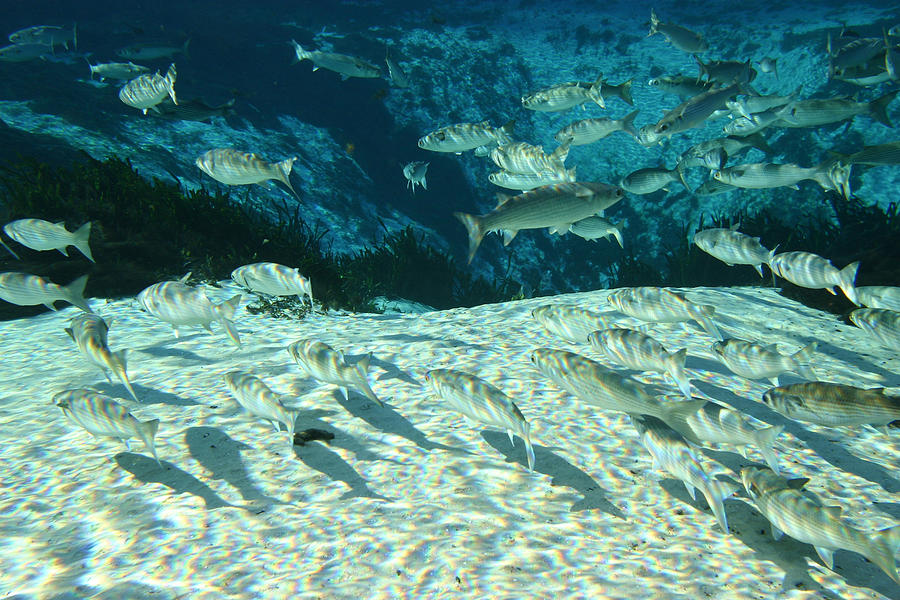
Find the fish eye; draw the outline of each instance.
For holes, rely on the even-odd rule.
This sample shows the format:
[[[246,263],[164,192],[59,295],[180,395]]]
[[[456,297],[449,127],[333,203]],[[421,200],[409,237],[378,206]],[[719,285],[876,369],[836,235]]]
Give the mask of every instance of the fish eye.
[[[444,141],[446,136],[444,132],[439,132],[434,136],[440,141]]]
[[[658,131],[660,132],[664,132],[668,130],[669,129],[669,125],[667,124],[663,124],[659,126]]]

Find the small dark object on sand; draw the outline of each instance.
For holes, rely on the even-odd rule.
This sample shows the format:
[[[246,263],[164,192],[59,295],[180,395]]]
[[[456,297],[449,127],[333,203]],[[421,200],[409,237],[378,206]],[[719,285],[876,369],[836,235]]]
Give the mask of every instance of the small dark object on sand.
[[[333,433],[319,429],[311,428],[299,432],[295,432],[294,437],[293,444],[303,446],[307,442],[321,440],[328,442],[335,437]]]

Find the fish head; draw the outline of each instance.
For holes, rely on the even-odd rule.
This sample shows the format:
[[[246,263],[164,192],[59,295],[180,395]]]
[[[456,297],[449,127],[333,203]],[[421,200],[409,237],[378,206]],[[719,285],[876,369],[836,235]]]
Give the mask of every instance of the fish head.
[[[717,341],[711,344],[710,348],[713,352],[715,354],[719,356],[723,356],[724,352],[725,346],[724,342]]]

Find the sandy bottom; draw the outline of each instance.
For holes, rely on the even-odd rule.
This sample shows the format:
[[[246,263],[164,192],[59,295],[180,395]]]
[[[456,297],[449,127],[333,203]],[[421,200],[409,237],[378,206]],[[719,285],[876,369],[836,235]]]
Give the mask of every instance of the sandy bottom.
[[[841,598],[900,598],[900,588],[856,553],[837,551],[834,573],[821,565],[812,547],[789,539],[773,542],[767,521],[738,496],[725,502],[731,532],[721,532],[701,496],[693,503],[681,483],[654,469],[626,415],[592,409],[545,381],[527,359],[534,347],[549,346],[576,351],[597,359],[588,346],[569,345],[546,332],[529,316],[532,308],[551,302],[605,310],[605,291],[416,315],[317,315],[303,322],[237,313],[244,348],[235,349],[217,324],[212,334],[199,329],[176,339],[168,326],[140,311],[132,300],[94,301],[97,312],[111,322],[110,347],[129,350],[129,371],[141,404],[84,361],[64,331],[76,308],[1,325],[0,448],[3,493],[0,504],[0,598],[44,599],[457,598]],[[661,324],[650,332],[670,350],[689,347],[688,369],[699,392],[766,423],[787,425],[776,452],[785,473],[811,479],[808,489],[842,508],[858,528],[876,529],[900,522],[900,432],[887,437],[871,429],[837,430],[791,423],[758,401],[770,384],[739,379],[712,358],[709,337],[694,325]],[[900,359],[851,326],[780,297],[772,289],[689,289],[690,299],[715,305],[724,334],[778,345],[783,353],[819,340],[814,365],[822,380],[865,386],[900,386]],[[438,366],[464,370],[484,378],[512,396],[532,426],[537,471],[527,472],[523,441],[466,421],[423,388],[423,373]],[[94,438],[69,424],[50,398],[61,389],[90,386],[117,399],[140,419],[160,418],[157,446],[161,468],[135,439],[129,452],[119,442]],[[336,388],[303,378],[285,348],[305,336],[318,338],[355,357],[372,351],[371,385],[388,406],[381,409],[353,391],[347,401]],[[236,369],[255,374],[302,412],[296,427],[332,431],[335,440],[292,447],[287,434],[246,416],[231,401],[222,375]],[[734,478],[742,466],[763,460],[752,448],[747,459],[727,448],[701,451],[714,472]],[[636,378],[676,391],[666,379],[635,373]],[[800,380],[787,374],[782,384]]]

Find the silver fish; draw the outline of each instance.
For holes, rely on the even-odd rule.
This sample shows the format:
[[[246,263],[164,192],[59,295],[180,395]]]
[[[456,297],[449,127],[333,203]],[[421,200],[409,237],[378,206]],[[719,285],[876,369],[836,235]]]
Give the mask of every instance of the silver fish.
[[[757,65],[760,71],[764,73],[773,73],[776,79],[778,79],[777,64],[777,59],[769,57],[765,57],[758,61]]]
[[[632,106],[634,105],[632,94],[633,78],[632,78],[622,83],[617,85],[610,84],[605,82],[601,82],[601,95],[603,98],[618,97],[626,103]]]
[[[382,76],[378,67],[356,57],[343,54],[318,51],[305,51],[302,46],[294,40],[290,40],[295,50],[296,62],[310,60],[313,64],[313,71],[323,68],[340,74],[343,81],[351,77],[368,78],[373,78]]]
[[[390,47],[386,47],[385,61],[391,82],[398,88],[407,88],[409,84],[408,78],[397,62],[390,56]]]
[[[495,147],[491,153],[491,158],[498,167],[508,172],[526,174],[548,171],[553,172],[565,172],[565,167],[564,163],[569,153],[569,144],[565,143],[556,148],[550,155],[544,153],[542,146],[536,146],[523,142],[518,142]]]
[[[896,350],[900,350],[900,311],[885,309],[866,308],[854,310],[849,317],[854,324],[870,334],[887,347]]]
[[[709,179],[697,188],[692,191],[695,196],[706,197],[735,191],[741,189],[722,182],[715,179]]]
[[[352,387],[380,406],[384,406],[383,402],[378,398],[368,382],[367,372],[369,367],[370,355],[365,356],[354,364],[347,363],[343,353],[334,349],[326,343],[311,339],[296,341],[287,348],[289,353],[304,373],[313,378],[325,383],[339,386],[344,393],[345,398],[348,398],[348,389]]]
[[[531,311],[533,318],[539,322],[543,327],[552,333],[570,342],[583,344],[587,343],[588,335],[595,331],[612,327],[614,323],[612,317],[614,313],[598,313],[572,306],[556,305],[543,305]]]
[[[133,388],[127,373],[126,351],[112,352],[108,345],[108,325],[100,316],[90,313],[81,313],[72,319],[69,327],[64,330],[70,336],[83,356],[91,363],[100,368],[109,381],[113,381],[109,375],[110,371],[120,380],[135,401],[139,401]]]
[[[785,106],[796,100],[802,90],[802,85],[791,94],[787,96],[769,95],[750,95],[741,100],[731,101],[726,102],[726,107],[732,111],[745,117],[749,117],[754,114]]]
[[[817,553],[827,567],[833,570],[833,551],[838,550],[848,550],[860,554],[879,567],[896,582],[900,583],[894,557],[900,544],[900,526],[894,526],[874,532],[863,532],[852,527],[840,518],[841,508],[836,506],[826,506],[799,489],[805,482],[789,481],[767,470],[753,467],[747,467],[741,470],[741,479],[748,494],[761,514],[771,522],[773,538],[778,539],[785,533],[796,540],[813,545]]]
[[[900,141],[895,141],[877,145],[869,146],[865,146],[859,151],[849,155],[833,153],[836,158],[843,164],[860,164],[873,166],[892,165],[900,165]]]
[[[766,153],[773,153],[772,149],[765,141],[761,135],[756,134],[748,136],[738,137],[733,136],[709,140],[696,144],[682,154],[679,158],[679,162],[683,161],[689,158],[694,158],[703,156],[712,150],[724,150],[728,157],[733,157],[743,150],[750,148],[756,148]]]
[[[619,182],[619,186],[629,193],[641,195],[653,193],[661,189],[668,191],[666,186],[673,181],[679,181],[689,193],[691,191],[685,180],[681,171],[677,169],[668,169],[660,167],[652,167],[637,170],[622,178]]]
[[[231,274],[232,280],[251,291],[277,296],[295,296],[302,301],[304,297],[309,298],[311,309],[314,305],[310,280],[300,274],[298,268],[291,268],[274,262],[260,262],[242,266],[233,270]]]
[[[710,305],[697,305],[687,300],[682,294],[662,288],[645,286],[641,287],[618,289],[607,296],[608,301],[616,310],[647,322],[679,322],[694,320],[710,335],[717,340],[723,340],[722,336],[712,318],[716,308]]]
[[[15,44],[22,45],[34,44],[39,45],[50,46],[51,49],[57,45],[62,45],[67,51],[69,48],[69,42],[72,42],[72,49],[77,49],[77,26],[74,24],[70,30],[59,26],[40,25],[22,29],[12,33],[8,37],[9,41]]]
[[[698,156],[693,156],[679,160],[676,166],[676,170],[681,173],[687,168],[694,167],[702,167],[711,170],[717,170],[723,168],[727,161],[728,157],[727,153],[722,147],[709,149],[706,153]]]
[[[724,109],[728,100],[740,93],[745,93],[741,83],[735,83],[726,87],[714,88],[702,93],[687,100],[665,114],[655,126],[654,130],[658,134],[668,136],[702,126],[717,110]]]
[[[637,141],[642,145],[649,148],[662,143],[666,138],[665,134],[660,134],[655,131],[656,125],[657,124],[652,123],[642,126],[638,131]]]
[[[419,161],[413,161],[403,166],[402,170],[403,174],[407,181],[407,187],[412,189],[414,195],[416,185],[420,185],[423,189],[427,190],[426,173],[430,163]]]
[[[494,210],[484,215],[474,215],[458,212],[453,215],[466,226],[469,237],[468,263],[471,262],[485,234],[491,231],[502,231],[505,246],[511,242],[521,229],[549,228],[551,233],[564,233],[575,222],[596,214],[618,202],[625,195],[622,189],[608,184],[588,182],[574,182],[543,186],[512,197],[498,194],[499,202]]]
[[[494,128],[486,121],[479,123],[463,123],[447,126],[434,131],[424,136],[418,140],[418,146],[423,149],[438,152],[451,152],[460,154],[465,151],[487,146],[491,148],[513,142],[511,136],[515,121],[510,121],[500,128]]]
[[[639,111],[635,110],[620,119],[599,118],[579,120],[564,127],[555,134],[554,139],[560,143],[567,143],[575,146],[589,144],[604,138],[617,131],[621,131],[637,138],[638,133],[634,126],[633,121]]]
[[[188,57],[188,48],[191,40],[187,39],[181,46],[177,46],[164,42],[147,42],[137,43],[121,48],[116,51],[116,56],[130,60],[156,60],[164,58],[171,58],[180,53]]]
[[[882,38],[856,38],[844,44],[833,53],[829,50],[829,77],[833,77],[838,73],[843,71],[866,63],[871,59],[879,55],[883,52],[885,47]]]
[[[771,388],[764,393],[763,402],[772,409],[790,419],[832,427],[868,424],[874,427],[880,427],[887,434],[887,424],[900,419],[900,397],[886,395],[884,388],[864,389],[847,385],[823,382],[809,382]]]
[[[285,185],[295,197],[300,198],[291,183],[290,178],[292,167],[298,157],[292,157],[279,162],[267,162],[256,154],[243,152],[230,148],[218,148],[206,152],[196,159],[195,164],[204,172],[219,182],[230,185],[260,184],[269,180],[276,180]]]
[[[49,51],[47,46],[42,44],[14,44],[0,48],[0,62],[25,62],[41,58],[42,59],[47,55]]]
[[[671,354],[655,339],[641,332],[625,328],[609,328],[595,331],[588,336],[588,342],[594,350],[611,362],[634,370],[664,373],[670,377],[687,399],[692,398],[690,381],[685,371],[685,362],[687,355],[687,349],[682,349]]]
[[[778,376],[786,371],[794,372],[811,381],[818,380],[817,376],[809,364],[817,347],[817,342],[813,342],[791,355],[786,355],[779,353],[775,344],[766,346],[739,339],[728,339],[712,344],[712,350],[731,371],[740,376],[749,379],[769,379],[774,385],[778,386]]]
[[[204,289],[187,286],[184,278],[179,281],[166,281],[151,285],[140,292],[137,296],[138,301],[148,313],[165,322],[171,324],[177,338],[179,334],[179,327],[192,326],[201,326],[210,332],[212,322],[218,322],[222,325],[231,341],[237,346],[241,345],[238,331],[232,322],[236,310],[240,303],[241,295],[239,294],[220,304],[213,304],[207,296]]]
[[[512,444],[514,434],[519,435],[525,443],[527,464],[530,472],[534,470],[535,457],[530,435],[530,426],[515,403],[503,392],[480,378],[463,372],[447,369],[435,369],[427,372],[425,379],[436,395],[447,402],[453,408],[475,422],[505,429]]]
[[[94,436],[115,438],[125,443],[129,449],[128,439],[137,437],[142,441],[160,465],[155,446],[155,436],[158,429],[159,419],[140,422],[124,407],[109,397],[88,389],[73,389],[61,392],[53,396],[53,402],[59,407],[70,422],[83,428]]]
[[[784,107],[781,111],[783,118],[776,126],[793,128],[806,127],[814,127],[838,122],[850,119],[858,115],[866,115],[889,127],[893,127],[887,114],[887,108],[899,91],[894,90],[870,102],[857,102],[848,98],[842,97],[823,99],[812,99],[796,101]]]
[[[710,82],[698,82],[696,78],[678,75],[680,76],[651,78],[647,84],[656,88],[663,92],[677,95],[683,100],[700,94],[709,90],[714,85]]]
[[[696,500],[696,489],[700,490],[714,514],[723,532],[728,532],[727,519],[723,501],[731,496],[736,489],[733,485],[721,481],[710,476],[683,436],[659,418],[648,415],[631,415],[631,419],[640,437],[642,444],[652,456],[655,469],[662,470],[679,479],[683,482],[692,499]]]
[[[900,287],[894,286],[862,286],[856,288],[857,297],[861,304],[866,307],[876,309],[886,309],[894,311],[900,311]]]
[[[759,237],[752,237],[732,229],[720,228],[714,228],[695,232],[693,241],[700,249],[730,266],[735,265],[752,265],[762,278],[763,274],[762,264],[768,265],[774,256],[776,248],[770,251],[760,244]]]
[[[755,134],[763,130],[777,122],[782,121],[782,116],[775,108],[761,112],[755,113],[749,116],[739,116],[730,121],[723,126],[723,132],[727,135],[743,136]]]
[[[99,76],[101,81],[108,79],[112,79],[126,81],[130,80],[150,71],[150,69],[146,67],[129,62],[127,63],[102,63],[95,65],[89,63],[91,78],[92,80],[95,74]]]
[[[299,411],[289,409],[285,407],[278,396],[260,379],[251,375],[235,371],[227,373],[223,378],[239,405],[252,415],[267,420],[279,432],[278,423],[284,424],[292,447],[296,421]]]
[[[756,70],[751,67],[750,60],[742,61],[734,61],[712,60],[705,64],[698,56],[694,55],[694,58],[699,68],[698,80],[702,80],[705,75],[707,81],[711,81],[721,85],[728,85],[735,81],[746,84],[753,80],[756,76]]]
[[[67,246],[73,246],[81,252],[85,257],[94,262],[89,244],[91,226],[90,222],[84,224],[74,232],[67,231],[63,222],[55,223],[39,219],[20,219],[4,225],[3,230],[10,238],[31,249],[39,251],[56,250],[68,257]]]
[[[623,239],[620,227],[621,223],[613,223],[603,217],[597,216],[594,216],[574,222],[569,228],[569,232],[579,236],[587,240],[595,240],[610,237],[614,237],[619,245],[624,249]]]
[[[84,290],[88,279],[87,275],[82,276],[65,286],[61,286],[34,275],[16,272],[0,273],[0,298],[8,302],[22,306],[29,306],[42,304],[55,311],[55,301],[65,301],[77,307],[86,312],[93,312],[84,296]]]
[[[162,77],[157,71],[153,74],[145,74],[131,80],[120,90],[119,95],[120,100],[127,105],[141,110],[146,115],[149,108],[162,102],[168,95],[174,104],[178,104],[174,87],[177,74],[174,62],[169,68],[166,75]]]
[[[647,37],[659,33],[663,34],[673,46],[685,52],[694,54],[704,52],[708,49],[708,45],[700,34],[681,26],[674,24],[661,22],[656,15],[655,10],[651,9],[650,29]]]
[[[890,79],[895,81],[900,79],[900,53],[898,53],[895,45],[889,41],[888,35],[887,31],[883,27],[883,40],[885,51],[885,58],[884,62],[885,70]]]
[[[789,187],[793,189],[799,189],[798,183],[807,180],[813,180],[825,189],[840,189],[832,176],[833,161],[827,161],[811,167],[802,167],[796,164],[755,163],[741,164],[719,170],[712,174],[715,179],[736,187],[752,189],[760,189],[780,187]]]
[[[831,293],[836,295],[835,287],[839,287],[850,301],[858,305],[854,284],[859,262],[855,262],[840,270],[833,266],[829,260],[812,253],[797,251],[778,254],[771,259],[769,265],[775,274],[799,286],[814,289],[825,289]]]
[[[165,98],[162,102],[150,108],[147,113],[153,116],[173,120],[193,121],[210,123],[213,117],[227,118],[235,113],[234,106],[237,99],[233,98],[222,104],[212,106],[199,99],[180,100],[176,106],[169,98]]]
[[[590,101],[596,102],[601,108],[605,108],[605,101],[602,95],[602,73],[593,83],[581,82],[567,82],[555,85],[526,95],[521,98],[522,106],[527,109],[542,112],[561,112]]]
[[[525,191],[548,185],[557,183],[576,182],[576,168],[574,167],[566,170],[543,171],[532,173],[514,173],[503,170],[489,174],[488,178],[490,182],[503,188]]]

